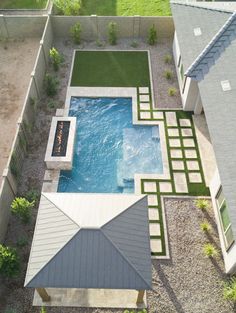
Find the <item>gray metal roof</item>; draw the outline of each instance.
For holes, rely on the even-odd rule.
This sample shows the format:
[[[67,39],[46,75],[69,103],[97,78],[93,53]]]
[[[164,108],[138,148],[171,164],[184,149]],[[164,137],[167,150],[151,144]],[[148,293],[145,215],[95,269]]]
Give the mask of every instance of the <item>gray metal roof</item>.
[[[236,237],[236,152],[236,39],[234,39],[218,60],[215,65],[211,67],[210,71],[198,85],[211,138],[214,149],[215,155],[223,189],[229,209],[229,213],[234,234]],[[221,82],[226,80],[228,80],[231,86],[231,90],[227,91],[222,91]]]
[[[186,72],[185,75],[195,80],[199,81],[203,79],[205,75],[209,72],[210,69],[225,50],[231,43],[236,37],[236,12],[234,12],[219,31],[213,38],[210,42],[193,63]]]
[[[25,283],[26,287],[83,288],[135,289],[151,289],[152,285],[151,266],[151,257],[149,231],[147,203],[147,197],[142,195],[92,194],[78,194],[43,193],[41,199],[29,263]],[[60,229],[64,225],[57,226],[58,212],[64,215],[64,219],[71,228],[70,222],[76,225],[76,231],[73,230],[69,239],[65,238],[64,244],[60,241],[60,248],[52,252],[50,256],[37,265],[35,270],[33,259],[37,264],[37,256],[40,260],[39,250],[42,255],[46,247],[50,252],[51,241],[47,242],[41,241],[42,229],[41,217],[45,215],[45,210],[49,209],[48,216],[49,220],[55,219],[54,228],[47,227],[48,223],[44,218],[45,225],[44,230],[50,238],[57,240],[57,234],[60,238]],[[96,207],[102,216],[93,217]]]
[[[212,39],[225,23],[232,14],[232,13],[205,8],[189,5],[177,3],[171,3],[171,7],[176,31],[180,48],[183,67],[185,72],[195,60],[202,52]],[[200,28],[202,33],[200,36],[194,36],[194,28]]]

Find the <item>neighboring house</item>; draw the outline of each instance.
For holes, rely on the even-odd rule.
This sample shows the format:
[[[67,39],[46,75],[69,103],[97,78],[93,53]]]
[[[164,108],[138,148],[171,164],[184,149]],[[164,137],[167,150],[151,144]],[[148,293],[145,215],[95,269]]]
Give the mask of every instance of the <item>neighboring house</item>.
[[[184,111],[192,111],[196,114],[204,113],[216,158],[217,168],[211,180],[210,187],[225,265],[226,273],[236,273],[236,157],[236,14],[229,10],[230,6],[225,9],[215,9],[213,2],[211,8],[205,8],[197,3],[187,3],[178,1],[171,4],[175,27],[175,35],[173,45],[174,55]]]

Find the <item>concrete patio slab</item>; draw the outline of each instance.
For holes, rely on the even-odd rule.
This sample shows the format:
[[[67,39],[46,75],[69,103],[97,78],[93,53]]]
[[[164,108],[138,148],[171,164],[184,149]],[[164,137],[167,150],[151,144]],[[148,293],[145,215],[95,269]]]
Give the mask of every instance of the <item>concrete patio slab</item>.
[[[158,223],[149,223],[150,236],[159,236],[161,235],[160,228],[160,224]]]
[[[171,149],[170,152],[171,158],[183,158],[183,154],[181,149]]]
[[[144,192],[152,192],[156,193],[157,191],[157,186],[155,182],[144,182]]]
[[[173,192],[172,191],[172,186],[171,182],[160,182],[159,184],[160,192],[165,193]]]
[[[149,112],[140,112],[140,118],[143,119],[151,119],[151,113]]]
[[[148,195],[148,205],[151,206],[157,206],[158,204],[158,200],[157,195]]]
[[[166,112],[165,114],[166,116],[167,126],[178,126],[177,122],[176,113],[174,112]]]
[[[47,291],[51,298],[51,302],[43,302],[37,292],[34,293],[33,306],[66,307],[73,307],[96,308],[146,308],[147,304],[146,291],[144,297],[144,304],[140,305],[136,303],[137,299],[138,291],[132,290],[121,290],[99,289],[65,289],[47,288]]]
[[[151,252],[155,253],[159,253],[162,252],[162,244],[161,239],[151,239],[150,243],[151,247]]]
[[[187,161],[187,166],[188,170],[199,170],[199,165],[198,161]]]
[[[188,189],[186,177],[185,173],[184,172],[182,173],[173,173],[175,187],[176,193],[187,193],[188,191]]]
[[[180,122],[180,126],[183,127],[191,127],[191,123],[190,119],[180,119],[179,122]]]
[[[187,158],[192,159],[197,158],[197,153],[195,149],[186,149],[184,150],[185,158]]]
[[[180,139],[169,139],[169,143],[170,147],[181,147],[181,144]]]
[[[181,133],[183,137],[192,137],[193,135],[192,129],[190,128],[183,128],[182,130],[181,128]]]
[[[146,102],[140,102],[140,110],[150,110],[150,103]]]
[[[182,161],[172,161],[172,166],[173,170],[184,170],[184,162]]]
[[[149,208],[148,211],[149,216],[149,220],[159,220],[159,213],[158,209],[154,208]]]
[[[201,174],[198,172],[194,173],[196,172],[193,172],[188,174],[189,180],[191,183],[201,183],[202,181]]]
[[[177,128],[169,128],[168,131],[168,136],[171,137],[179,137],[179,129]]]
[[[156,119],[164,119],[164,117],[163,112],[155,112],[154,110],[153,114],[153,118]]]
[[[149,87],[139,87],[138,89],[140,94],[149,94]]]
[[[150,100],[150,96],[148,95],[140,95],[139,98],[139,100],[145,102],[149,102]]]
[[[195,144],[193,139],[183,139],[183,143],[184,147],[195,147]]]

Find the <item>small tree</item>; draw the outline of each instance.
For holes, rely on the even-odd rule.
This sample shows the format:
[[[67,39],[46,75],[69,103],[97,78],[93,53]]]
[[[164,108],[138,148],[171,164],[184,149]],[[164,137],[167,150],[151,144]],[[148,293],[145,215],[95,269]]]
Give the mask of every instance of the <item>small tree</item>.
[[[223,294],[225,299],[227,300],[234,301],[232,302],[236,303],[236,277],[232,277],[229,281],[224,284]]]
[[[34,207],[35,201],[30,202],[26,199],[22,197],[19,197],[14,199],[11,205],[11,212],[18,217],[19,217],[22,222],[27,223],[30,221],[31,213],[32,208]]]
[[[55,71],[59,71],[58,70],[63,60],[62,56],[60,54],[57,49],[53,47],[54,48],[50,49],[49,53],[52,64]]]
[[[78,15],[81,7],[81,0],[53,0],[54,4],[59,12],[59,14],[66,15]]]
[[[110,44],[112,45],[116,45],[117,41],[117,24],[113,22],[110,22],[108,26],[108,39]]]
[[[149,30],[148,37],[148,41],[149,45],[155,45],[157,41],[157,32],[154,25],[152,25],[152,26]]]
[[[210,231],[211,229],[211,228],[210,224],[206,221],[205,221],[201,223],[200,226],[201,230],[206,233]]]
[[[170,70],[166,70],[164,73],[165,78],[168,80],[172,80],[173,76],[173,72]]]
[[[48,73],[46,73],[44,81],[45,85],[46,93],[48,96],[54,96],[57,92],[57,88],[58,82],[55,77],[54,77]]]
[[[203,252],[206,257],[212,258],[217,256],[218,254],[218,252],[216,248],[210,243],[205,243],[207,244],[204,244],[203,248]]]
[[[202,210],[203,211],[207,210],[209,207],[209,201],[205,199],[199,199],[195,200],[195,205],[197,208]]]
[[[17,254],[16,250],[10,247],[4,246],[0,244],[0,274],[7,277],[16,277],[19,271],[19,258]]]
[[[70,33],[72,37],[75,44],[80,44],[81,40],[81,24],[78,22],[70,28]]]

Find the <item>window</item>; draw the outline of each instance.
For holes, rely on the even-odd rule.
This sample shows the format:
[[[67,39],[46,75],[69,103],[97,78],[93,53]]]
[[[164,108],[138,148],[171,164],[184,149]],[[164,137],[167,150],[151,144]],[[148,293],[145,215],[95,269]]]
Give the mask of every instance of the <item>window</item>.
[[[216,199],[217,205],[219,212],[220,220],[222,229],[224,236],[224,240],[226,248],[228,250],[234,241],[233,233],[232,231],[230,219],[228,213],[227,205],[225,200],[223,192],[221,187],[218,193]]]
[[[180,67],[181,59],[181,54],[179,57],[177,66]]]
[[[183,64],[181,64],[180,71],[180,73],[182,81],[183,81],[184,77],[184,71]]]

